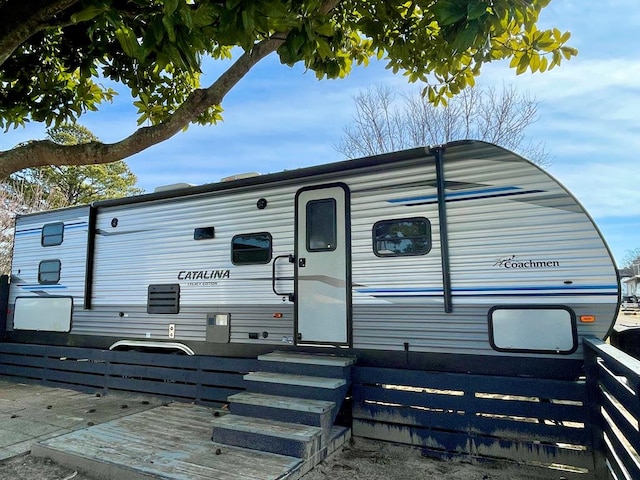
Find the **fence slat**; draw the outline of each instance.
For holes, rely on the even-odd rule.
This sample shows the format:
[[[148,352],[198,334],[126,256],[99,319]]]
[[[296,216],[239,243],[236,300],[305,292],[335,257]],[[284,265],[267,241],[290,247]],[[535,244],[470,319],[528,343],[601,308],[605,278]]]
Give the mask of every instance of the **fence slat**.
[[[379,367],[357,367],[353,373],[353,382],[365,385],[397,385],[446,390],[455,390],[512,395],[528,397],[541,397],[549,399],[559,399],[575,401],[583,401],[585,397],[585,384],[582,380],[573,382],[560,380],[533,378],[505,377],[482,375],[459,374],[414,370],[390,369]],[[507,378],[508,382],[503,381]]]
[[[471,454],[471,449],[470,438],[465,434],[453,432],[430,430],[394,424],[389,424],[357,419],[354,419],[352,428],[354,436],[375,439],[384,439],[388,441],[423,447],[428,447],[435,450],[440,450],[444,452],[453,452],[465,454]]]
[[[585,349],[587,378],[590,385],[591,409],[597,416],[593,423],[598,429],[594,442],[603,452],[606,458],[606,467],[600,467],[607,470],[610,476],[619,480],[640,478],[640,468],[635,458],[640,450],[640,436],[637,425],[640,414],[640,406],[638,400],[638,388],[640,376],[640,361],[596,338],[588,338],[584,340]],[[619,438],[620,432],[625,440]],[[621,408],[629,412],[624,414]],[[633,418],[628,418],[629,413]]]
[[[630,452],[620,440],[615,432],[607,425],[605,428],[606,439],[610,442],[611,447],[615,453],[615,456],[609,456],[609,462],[616,465],[615,469],[618,473],[618,476],[622,474],[621,466],[630,474],[629,479],[640,479],[640,469],[632,456]],[[620,461],[621,465],[620,466],[616,459]],[[619,478],[625,478],[625,476]]]
[[[620,379],[612,376],[602,365],[598,365],[598,379],[601,386],[621,403],[630,407],[633,414],[637,416],[640,405],[638,403],[637,396],[626,386],[621,383]]]
[[[243,373],[255,370],[257,359],[172,355],[137,352],[125,352],[101,350],[84,348],[0,343],[0,374],[22,381],[38,382],[59,387],[85,391],[114,390],[157,395],[166,398],[210,404],[218,404],[226,402],[228,396],[244,390]]]
[[[560,425],[552,425],[545,423],[535,423],[507,420],[500,418],[483,417],[452,413],[428,411],[403,407],[356,403],[353,407],[353,417],[358,419],[402,425],[464,432],[468,434],[480,434],[514,440],[529,440],[533,438],[540,442],[555,443],[562,443],[574,445],[584,445],[589,443],[589,432],[584,428],[573,428]]]
[[[631,446],[637,451],[640,451],[640,434],[638,431],[636,426],[631,423],[631,420],[626,417],[612,401],[608,396],[603,396],[601,401],[602,407],[618,430],[622,433]],[[605,417],[605,424],[609,423]],[[634,419],[634,423],[638,421]]]
[[[610,369],[617,375],[622,375],[626,377],[632,385],[636,385],[640,384],[640,360],[634,358],[613,346],[594,338],[595,339],[587,338],[584,343],[595,350],[596,354],[602,358]]]

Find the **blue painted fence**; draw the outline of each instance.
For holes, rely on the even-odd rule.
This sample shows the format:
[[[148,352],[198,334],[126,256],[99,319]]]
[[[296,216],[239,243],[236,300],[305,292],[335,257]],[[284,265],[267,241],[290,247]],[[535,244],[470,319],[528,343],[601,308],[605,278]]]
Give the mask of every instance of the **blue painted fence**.
[[[595,478],[595,452],[592,446],[593,430],[589,416],[591,412],[586,403],[587,382],[489,376],[376,368],[357,368],[354,373],[353,394],[353,435],[357,436],[397,442],[422,447],[424,455],[448,458],[461,457],[477,461],[501,460],[524,466],[530,471],[535,469],[544,478]]]
[[[447,458],[461,457],[476,461],[497,461],[526,466],[527,471],[538,470],[540,478],[595,480],[640,480],[640,435],[638,425],[640,414],[640,362],[617,349],[596,339],[585,340],[585,378],[574,381],[513,377],[505,377],[355,366],[352,371],[351,413],[354,436],[408,444],[421,448],[425,455]],[[0,376],[6,379],[93,392],[125,391],[218,406],[226,402],[228,396],[246,389],[242,374],[260,369],[256,359],[191,356],[109,351],[80,348],[0,343]]]
[[[617,480],[640,480],[640,435],[638,425],[640,418],[640,360],[630,356],[616,348],[598,339],[585,339],[585,356],[591,408],[597,428],[598,435],[594,440],[594,445],[606,456],[606,465],[601,465],[599,470],[604,472],[600,478],[608,478],[603,475],[608,471],[610,478]]]
[[[227,397],[245,390],[243,375],[256,369],[257,359],[175,355],[101,350],[95,349],[7,343],[0,343],[0,374],[6,379],[25,382],[33,382],[55,387],[67,388],[82,391],[107,393],[111,391],[119,391],[153,395],[171,400],[194,402],[206,405],[219,406],[226,402]]]

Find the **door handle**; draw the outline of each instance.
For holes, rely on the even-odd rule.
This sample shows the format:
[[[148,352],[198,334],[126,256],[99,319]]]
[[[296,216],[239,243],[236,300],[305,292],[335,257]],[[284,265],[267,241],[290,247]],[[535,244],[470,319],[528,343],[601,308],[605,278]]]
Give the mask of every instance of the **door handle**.
[[[298,267],[303,268],[301,267],[306,267],[306,258],[299,258],[298,263]]]

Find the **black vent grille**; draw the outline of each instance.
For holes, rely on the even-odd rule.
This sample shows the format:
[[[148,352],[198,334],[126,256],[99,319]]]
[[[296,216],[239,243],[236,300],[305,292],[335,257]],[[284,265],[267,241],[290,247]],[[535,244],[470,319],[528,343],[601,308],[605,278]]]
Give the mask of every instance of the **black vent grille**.
[[[179,314],[180,284],[157,284],[148,286],[148,294],[147,313],[152,314]]]

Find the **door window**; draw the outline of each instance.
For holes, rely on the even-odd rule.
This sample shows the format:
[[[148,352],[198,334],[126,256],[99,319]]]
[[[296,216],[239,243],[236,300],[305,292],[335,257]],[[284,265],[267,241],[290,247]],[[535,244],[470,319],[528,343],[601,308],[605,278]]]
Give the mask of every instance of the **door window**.
[[[337,230],[336,217],[336,203],[335,199],[320,199],[307,202],[306,208],[306,225],[307,251],[311,252],[328,251],[332,251],[336,249]]]

